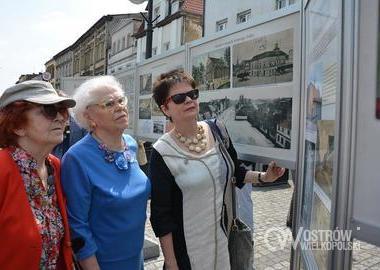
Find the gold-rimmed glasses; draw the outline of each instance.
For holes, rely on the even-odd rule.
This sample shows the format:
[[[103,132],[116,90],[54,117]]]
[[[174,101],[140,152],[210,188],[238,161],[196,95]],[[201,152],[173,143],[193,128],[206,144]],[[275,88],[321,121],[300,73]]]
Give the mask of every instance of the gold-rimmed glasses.
[[[125,96],[121,96],[123,97],[120,97],[112,99],[108,99],[102,102],[98,103],[91,104],[86,107],[94,106],[96,106],[95,105],[107,110],[112,111],[116,106],[117,105],[124,107],[127,105],[127,100]]]

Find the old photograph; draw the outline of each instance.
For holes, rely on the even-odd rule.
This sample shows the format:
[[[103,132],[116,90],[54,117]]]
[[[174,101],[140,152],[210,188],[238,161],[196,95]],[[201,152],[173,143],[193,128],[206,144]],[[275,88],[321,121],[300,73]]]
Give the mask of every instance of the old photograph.
[[[236,100],[227,98],[217,99],[200,103],[200,119],[218,118],[225,123],[229,131],[232,140],[236,143],[263,147],[291,149],[291,138],[292,102],[292,98],[262,99],[255,99],[245,98],[243,94]]]
[[[199,90],[214,90],[219,89],[230,88],[230,66],[231,58],[230,47],[220,49],[197,56],[193,58],[192,65],[192,75],[199,86]]]
[[[151,98],[148,98],[144,99],[140,99],[139,102],[139,119],[151,119]]]
[[[324,204],[318,195],[314,192],[310,193],[314,195],[312,209],[312,215],[310,227],[311,230],[326,230],[326,231],[330,229],[330,223],[331,215],[329,211]],[[319,269],[326,269],[328,262],[327,263],[328,254],[327,250],[319,249],[315,248],[313,251],[314,257]],[[321,243],[326,240],[321,235],[317,235],[317,241]]]
[[[164,116],[164,115],[152,97],[151,103],[152,105],[152,116]]]
[[[152,93],[152,74],[150,73],[148,74],[140,75],[140,95],[147,95]]]
[[[162,121],[153,121],[153,133],[158,134],[163,134],[164,132],[164,122]]]
[[[238,44],[233,46],[233,87],[240,87],[261,85],[288,82],[293,80],[293,29],[288,29],[288,30],[265,36]]]
[[[122,84],[123,89],[125,93],[133,93],[135,91],[134,82],[134,74],[128,74],[128,75],[118,78],[119,82]]]

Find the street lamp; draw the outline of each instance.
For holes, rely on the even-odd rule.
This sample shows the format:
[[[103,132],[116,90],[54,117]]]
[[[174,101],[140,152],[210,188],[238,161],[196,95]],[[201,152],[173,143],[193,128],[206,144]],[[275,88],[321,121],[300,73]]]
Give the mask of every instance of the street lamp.
[[[148,9],[148,18],[141,12],[140,12],[147,24],[146,35],[146,59],[151,58],[152,54],[152,45],[153,27],[153,23],[159,16],[153,20],[153,0],[148,0],[147,11]],[[147,0],[128,0],[134,4],[141,4]]]

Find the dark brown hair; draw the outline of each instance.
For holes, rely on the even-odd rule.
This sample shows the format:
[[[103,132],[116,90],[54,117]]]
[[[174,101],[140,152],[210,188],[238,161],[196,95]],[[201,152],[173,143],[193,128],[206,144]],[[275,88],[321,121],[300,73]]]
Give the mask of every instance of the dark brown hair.
[[[165,104],[165,102],[169,95],[170,90],[175,84],[185,82],[189,84],[193,89],[196,88],[196,83],[192,76],[186,72],[183,71],[183,69],[176,69],[166,73],[162,73],[155,81],[153,87],[153,98],[160,109],[160,106]]]
[[[28,122],[26,112],[35,106],[31,103],[22,101],[16,101],[0,109],[0,148],[11,146],[17,146],[18,137],[14,131],[21,128],[26,126]]]

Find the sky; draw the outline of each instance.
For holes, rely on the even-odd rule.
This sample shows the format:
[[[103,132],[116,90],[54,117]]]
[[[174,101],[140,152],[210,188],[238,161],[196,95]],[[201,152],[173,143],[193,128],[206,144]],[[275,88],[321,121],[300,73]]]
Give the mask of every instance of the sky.
[[[45,70],[44,64],[56,54],[71,45],[99,19],[104,15],[126,13],[133,13],[144,11],[147,2],[139,5],[133,4],[127,0],[13,0],[0,0],[0,92],[6,88],[14,84],[22,74],[37,73],[41,72]]]

